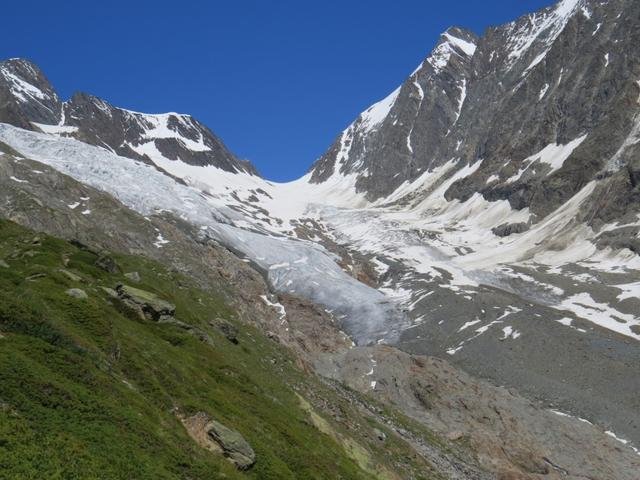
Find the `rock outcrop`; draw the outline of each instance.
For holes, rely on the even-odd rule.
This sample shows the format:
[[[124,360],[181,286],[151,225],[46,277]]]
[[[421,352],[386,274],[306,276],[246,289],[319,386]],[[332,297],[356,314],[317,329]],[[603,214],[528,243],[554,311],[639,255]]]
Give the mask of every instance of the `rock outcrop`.
[[[240,433],[230,428],[215,420],[204,412],[200,412],[188,418],[180,418],[183,424],[192,438],[202,447],[214,452],[220,452],[240,470],[249,470],[256,462],[256,456],[253,449]]]
[[[160,298],[153,293],[125,285],[119,283],[115,289],[119,297],[125,305],[135,311],[141,318],[155,321],[159,321],[168,317],[172,319],[175,314],[176,306]]]
[[[227,340],[234,344],[239,344],[238,336],[239,332],[238,328],[229,322],[221,318],[215,318],[214,320],[210,320],[209,324],[214,327],[218,329],[224,336]]]

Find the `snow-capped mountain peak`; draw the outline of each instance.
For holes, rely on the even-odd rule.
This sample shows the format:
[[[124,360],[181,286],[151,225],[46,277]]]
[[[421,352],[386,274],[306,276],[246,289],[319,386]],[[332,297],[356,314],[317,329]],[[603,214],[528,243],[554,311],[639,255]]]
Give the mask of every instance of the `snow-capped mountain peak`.
[[[60,119],[59,98],[42,72],[36,65],[25,59],[14,58],[0,63],[0,99],[5,105],[2,110],[0,120],[7,121],[27,128],[30,121],[57,124]]]

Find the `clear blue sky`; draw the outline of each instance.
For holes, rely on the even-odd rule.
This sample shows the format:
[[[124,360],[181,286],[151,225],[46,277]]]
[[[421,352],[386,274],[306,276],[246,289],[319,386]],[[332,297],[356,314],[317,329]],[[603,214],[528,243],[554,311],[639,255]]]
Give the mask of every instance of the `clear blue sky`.
[[[3,3],[0,36],[0,57],[26,57],[39,64],[65,100],[77,89],[102,97],[116,106],[152,113],[167,111],[188,112],[210,127],[239,157],[250,159],[267,179],[286,180],[301,176],[358,113],[396,88],[432,49],[440,33],[450,25],[459,25],[481,33],[487,26],[501,24],[555,2],[551,0],[452,0],[448,1],[380,0],[333,0],[311,1],[295,0],[159,1],[24,1]]]

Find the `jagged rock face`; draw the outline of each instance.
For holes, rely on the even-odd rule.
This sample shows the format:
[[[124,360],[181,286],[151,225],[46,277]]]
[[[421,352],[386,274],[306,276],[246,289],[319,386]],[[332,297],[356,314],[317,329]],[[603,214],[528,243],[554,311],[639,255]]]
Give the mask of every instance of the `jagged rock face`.
[[[21,128],[34,129],[30,122],[37,122],[53,124],[58,124],[60,120],[60,100],[41,70],[35,65],[21,59],[11,59],[0,63],[0,122],[12,124]]]
[[[447,199],[466,200],[479,191],[488,201],[506,199],[517,209],[529,208],[542,217],[565,202],[591,180],[623,171],[630,187],[634,187],[634,145],[639,136],[640,59],[638,55],[640,4],[632,0],[593,1],[589,0],[564,0],[556,5],[503,26],[490,29],[479,39],[459,29],[447,31],[434,51],[392,96],[363,113],[312,168],[312,182],[323,182],[333,174],[356,175],[356,187],[372,200],[387,196],[406,180],[415,180],[424,171],[453,160],[460,166],[480,164],[474,173],[454,183],[446,193]],[[379,116],[375,122],[366,120],[375,113]]]
[[[361,114],[339,137],[327,153],[320,158],[312,168],[311,181],[317,183],[325,181],[336,172],[346,175],[357,174],[356,189],[366,191],[371,199],[387,195],[405,181],[416,177],[425,170],[435,165],[438,147],[459,119],[460,110],[466,94],[469,65],[476,48],[477,37],[472,32],[457,28],[451,28],[444,33],[434,51],[396,91]]]
[[[0,122],[7,123],[23,128],[63,136],[73,137],[84,142],[105,148],[118,154],[150,163],[155,154],[174,161],[179,160],[189,165],[204,166],[213,166],[229,172],[243,172],[256,175],[257,172],[251,163],[237,159],[210,130],[192,117],[175,113],[157,114],[144,114],[115,107],[96,97],[83,93],[77,93],[68,101],[62,102],[45,76],[36,66],[25,60],[13,59],[0,63]]]
[[[230,172],[245,172],[255,174],[255,170],[251,164],[238,160],[209,129],[190,116],[173,113],[150,115],[117,108],[96,97],[82,93],[76,93],[64,106],[66,124],[77,129],[72,135],[87,143],[99,146],[104,146],[120,155],[148,161],[157,150],[162,156],[171,160],[179,160],[190,165],[203,166],[212,165]]]

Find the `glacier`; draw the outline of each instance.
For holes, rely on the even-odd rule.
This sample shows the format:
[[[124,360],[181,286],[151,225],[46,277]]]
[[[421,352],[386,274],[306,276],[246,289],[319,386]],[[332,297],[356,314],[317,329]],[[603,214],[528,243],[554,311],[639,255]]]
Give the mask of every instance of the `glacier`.
[[[234,212],[216,205],[202,192],[192,187],[183,185],[151,166],[69,138],[62,138],[24,130],[5,124],[0,124],[0,140],[30,159],[43,163],[79,181],[112,195],[128,207],[144,216],[167,211],[201,228],[205,234],[253,262],[264,274],[276,292],[294,294],[324,307],[350,336],[360,345],[395,341],[406,322],[405,317],[398,305],[379,291],[364,285],[345,273],[325,249],[314,243],[242,229],[234,225]]]

